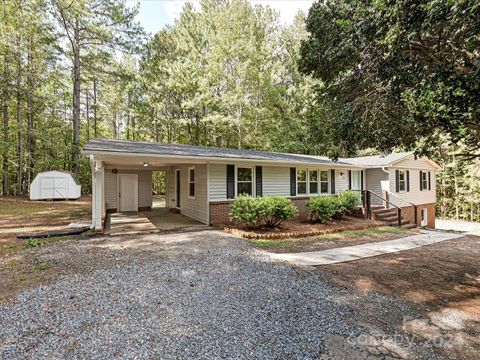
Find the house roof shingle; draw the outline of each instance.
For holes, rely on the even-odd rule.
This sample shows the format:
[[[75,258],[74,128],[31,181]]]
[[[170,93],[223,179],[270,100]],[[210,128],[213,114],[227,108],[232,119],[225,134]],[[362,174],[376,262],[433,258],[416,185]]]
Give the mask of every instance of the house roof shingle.
[[[251,150],[197,146],[181,144],[169,144],[98,138],[88,141],[84,146],[82,152],[86,154],[98,152],[104,152],[122,154],[160,155],[173,156],[196,157],[204,157],[231,160],[253,160],[294,163],[351,165],[361,167],[380,167],[387,166],[395,162],[413,154],[413,152],[391,153],[393,154],[348,158],[340,158],[337,162],[322,156],[283,153],[275,152]]]
[[[131,141],[108,139],[92,139],[83,146],[83,153],[88,154],[95,152],[124,153],[151,155],[186,156],[189,157],[202,157],[237,160],[254,160],[286,162],[310,163],[315,164],[343,164],[348,165],[348,163],[340,161],[335,162],[326,157],[263,151],[212,147],[178,144],[169,144]]]

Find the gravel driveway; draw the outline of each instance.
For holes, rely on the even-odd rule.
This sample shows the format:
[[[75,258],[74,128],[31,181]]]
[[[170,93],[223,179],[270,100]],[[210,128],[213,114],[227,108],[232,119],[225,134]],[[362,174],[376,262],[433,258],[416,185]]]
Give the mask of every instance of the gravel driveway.
[[[0,359],[87,358],[91,359],[102,358],[301,358],[364,358],[368,355],[383,358],[390,356],[433,358],[432,348],[416,342],[413,348],[402,350],[402,344],[370,344],[367,348],[349,341],[366,332],[381,332],[386,338],[402,331],[391,325],[375,328],[376,322],[365,323],[361,315],[366,306],[378,306],[378,317],[388,314],[401,320],[401,316],[416,316],[415,310],[400,301],[375,294],[361,296],[343,288],[330,285],[317,274],[286,264],[274,262],[244,241],[215,231],[204,231],[186,234],[145,235],[140,238],[109,238],[97,240],[67,241],[56,249],[45,249],[44,258],[63,258],[74,257],[79,261],[100,263],[98,259],[80,258],[87,248],[102,248],[113,261],[92,271],[64,276],[54,283],[29,290],[0,305]]]

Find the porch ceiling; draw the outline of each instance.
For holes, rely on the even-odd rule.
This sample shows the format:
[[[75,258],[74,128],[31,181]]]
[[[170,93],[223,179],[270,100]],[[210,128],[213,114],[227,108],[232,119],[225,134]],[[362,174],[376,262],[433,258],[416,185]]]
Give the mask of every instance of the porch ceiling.
[[[206,161],[201,159],[180,159],[168,157],[164,158],[160,157],[144,156],[139,155],[129,156],[121,155],[123,156],[101,155],[95,155],[94,160],[102,161],[106,167],[111,167],[129,169],[147,169],[152,170],[164,168],[169,166],[185,164],[206,164]],[[143,166],[146,161],[149,166]]]

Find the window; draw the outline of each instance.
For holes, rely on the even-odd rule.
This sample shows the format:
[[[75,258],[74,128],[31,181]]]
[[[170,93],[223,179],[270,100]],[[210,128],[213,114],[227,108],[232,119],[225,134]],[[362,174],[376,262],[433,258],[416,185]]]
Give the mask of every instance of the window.
[[[307,171],[304,169],[298,169],[297,172],[297,195],[304,194],[308,193],[307,192]]]
[[[428,190],[428,172],[423,172],[422,170],[421,175],[421,179],[422,185],[421,190]]]
[[[407,186],[406,184],[407,182],[406,171],[401,171],[400,169],[399,174],[399,191],[405,191],[407,190]]]
[[[316,170],[309,170],[309,193],[312,194],[317,194],[318,192],[318,171]]]
[[[254,194],[252,193],[253,185],[252,168],[237,168],[237,194],[240,195],[248,195],[252,196]]]
[[[330,192],[329,191],[329,180],[328,171],[320,171],[320,191],[322,194]]]
[[[195,169],[196,168],[193,167],[189,168],[189,196],[190,198],[194,198],[195,196]]]

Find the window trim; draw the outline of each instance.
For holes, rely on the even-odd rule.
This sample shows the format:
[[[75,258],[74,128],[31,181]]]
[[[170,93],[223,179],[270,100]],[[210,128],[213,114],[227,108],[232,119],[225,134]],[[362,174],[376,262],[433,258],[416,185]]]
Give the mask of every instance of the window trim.
[[[309,184],[309,180],[308,182],[309,175],[308,173],[309,169],[307,168],[296,168],[296,195],[299,196],[308,196],[309,194],[309,190],[308,188]],[[303,181],[299,181],[298,174],[299,171],[305,171],[305,180]],[[298,188],[299,190],[299,183],[305,183],[305,193],[299,193]]]
[[[191,199],[195,200],[196,190],[196,179],[197,173],[196,175],[196,170],[195,166],[193,166],[188,168],[188,198]],[[191,175],[191,170],[195,171],[194,172],[194,178],[192,182]],[[190,189],[191,184],[193,184],[193,197],[190,192],[191,187]]]
[[[318,182],[319,184],[319,190],[318,194],[321,195],[327,195],[331,193],[330,184],[330,171],[328,170],[319,170]],[[321,187],[322,183],[327,183],[327,190],[326,192],[322,192]],[[321,172],[323,172],[327,173],[327,179],[324,181],[321,180]]]
[[[296,167],[296,193],[295,197],[316,196],[322,196],[331,195],[331,169],[315,168],[303,168]],[[315,193],[310,193],[310,171],[317,171],[317,187],[318,191]],[[306,181],[299,181],[298,176],[298,171],[302,171],[302,170],[306,171]],[[306,183],[306,192],[299,194],[298,189],[299,183]],[[327,180],[323,181],[320,181],[321,176],[321,172],[327,172]],[[327,192],[321,192],[321,183],[327,183]]]
[[[399,183],[398,185],[399,193],[403,192],[407,192],[407,171],[405,170],[400,170],[399,168],[398,172],[399,171],[398,179]],[[404,179],[402,181],[401,179],[403,173],[403,175]],[[402,190],[402,183],[403,182],[404,187]]]
[[[428,177],[429,171],[421,171],[421,176],[422,176],[421,180],[422,184],[422,191],[429,191]]]
[[[237,166],[236,164],[235,169],[235,197],[242,195],[238,193],[238,182],[239,184],[238,177],[238,170],[241,169],[250,169],[251,171],[251,179],[250,183],[252,184],[252,192],[250,196],[252,197],[256,197],[255,188],[254,183],[255,185],[255,177],[254,166]],[[243,183],[249,183],[245,181],[244,181],[240,181]]]

